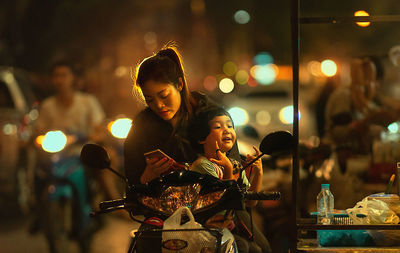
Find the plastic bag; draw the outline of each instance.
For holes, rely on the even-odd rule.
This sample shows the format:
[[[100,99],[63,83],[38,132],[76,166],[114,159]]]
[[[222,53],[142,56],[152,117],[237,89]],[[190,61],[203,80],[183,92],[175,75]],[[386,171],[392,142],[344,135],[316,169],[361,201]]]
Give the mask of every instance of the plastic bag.
[[[369,224],[373,225],[386,224],[398,224],[400,219],[393,210],[390,209],[386,202],[376,199],[369,199],[366,196],[362,201],[358,202],[354,208],[350,208],[346,210],[349,216],[353,220],[353,224]],[[400,231],[396,230],[366,230],[371,236],[377,246],[396,246],[400,245]],[[363,217],[359,217],[362,215]]]
[[[347,213],[352,220],[354,225],[368,225],[389,224],[398,224],[400,219],[388,206],[385,202],[375,199],[369,199],[366,197],[355,205],[354,208],[350,208],[346,210]]]
[[[212,250],[210,251],[215,251],[217,241],[216,237],[212,236],[201,224],[196,222],[189,208],[185,207],[182,207],[177,210],[168,218],[164,222],[163,230],[184,229],[202,229],[204,230],[189,231],[163,231],[162,236],[162,253],[178,252],[178,251],[183,253],[200,252],[204,248],[208,248]],[[189,217],[189,221],[181,225],[183,213]]]

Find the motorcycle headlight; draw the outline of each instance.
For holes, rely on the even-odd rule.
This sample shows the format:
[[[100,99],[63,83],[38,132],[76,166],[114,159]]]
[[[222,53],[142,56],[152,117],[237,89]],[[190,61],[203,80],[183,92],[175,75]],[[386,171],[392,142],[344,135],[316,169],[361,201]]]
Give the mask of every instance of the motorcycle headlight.
[[[199,198],[194,209],[192,210],[198,210],[212,205],[222,197],[225,192],[225,190],[221,191],[213,192],[199,196]]]
[[[128,118],[120,118],[116,120],[109,123],[107,127],[110,133],[116,138],[121,139],[125,139],[127,136],[130,130],[132,124],[132,120]]]
[[[193,185],[181,186],[170,186],[162,193],[160,197],[143,196],[139,196],[139,201],[145,206],[154,210],[156,210],[168,216],[173,214],[176,210],[183,206],[187,207],[193,211],[199,210],[200,209],[211,205],[221,198],[224,192],[225,191],[213,192],[208,194],[200,195],[200,191],[201,187],[198,183]]]
[[[37,138],[37,142],[41,142],[42,149],[47,152],[51,153],[55,153],[60,151],[64,149],[67,143],[67,137],[63,132],[58,130],[59,131],[50,131],[45,134],[44,137],[39,137]]]

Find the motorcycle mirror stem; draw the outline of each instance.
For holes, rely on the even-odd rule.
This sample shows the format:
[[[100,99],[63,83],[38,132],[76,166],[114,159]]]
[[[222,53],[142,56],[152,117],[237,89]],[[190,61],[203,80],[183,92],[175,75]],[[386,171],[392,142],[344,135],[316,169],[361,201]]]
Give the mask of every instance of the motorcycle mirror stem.
[[[82,149],[81,151],[80,158],[81,162],[86,166],[99,170],[108,169],[119,177],[128,185],[128,179],[124,176],[115,170],[111,168],[110,164],[111,164],[110,158],[108,152],[101,146],[97,144],[93,144],[89,143],[91,144],[85,144]]]
[[[259,148],[261,152],[262,153],[242,167],[242,168],[239,175],[241,175],[243,171],[264,155],[271,155],[269,156],[280,154],[291,151],[293,147],[293,137],[291,133],[287,131],[277,131],[269,134],[264,137],[260,144]],[[241,177],[239,177],[238,181],[239,183],[243,183]]]

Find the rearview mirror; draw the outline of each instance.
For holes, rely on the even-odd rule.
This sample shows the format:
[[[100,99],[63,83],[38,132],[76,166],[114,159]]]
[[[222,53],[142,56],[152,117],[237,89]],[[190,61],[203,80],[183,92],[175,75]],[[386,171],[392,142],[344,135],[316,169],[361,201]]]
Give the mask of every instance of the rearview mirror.
[[[97,169],[104,169],[109,168],[111,163],[110,158],[107,152],[102,146],[95,144],[85,144],[81,150],[80,159],[83,164],[89,167]]]
[[[293,147],[293,137],[291,133],[287,131],[277,131],[271,133],[264,137],[261,143],[259,149],[263,154],[272,155],[270,156],[284,153],[291,152]]]

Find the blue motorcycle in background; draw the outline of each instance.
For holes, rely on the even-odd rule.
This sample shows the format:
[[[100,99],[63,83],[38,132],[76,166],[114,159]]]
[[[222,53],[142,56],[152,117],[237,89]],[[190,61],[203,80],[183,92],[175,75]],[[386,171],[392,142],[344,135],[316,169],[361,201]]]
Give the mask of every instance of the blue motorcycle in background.
[[[90,220],[89,215],[91,208],[91,189],[90,177],[84,169],[79,159],[79,155],[82,144],[86,139],[76,134],[72,134],[67,135],[60,131],[49,131],[43,136],[39,136],[35,141],[41,148],[38,155],[38,164],[36,172],[36,209],[39,223],[45,234],[49,247],[51,253],[69,252],[74,251],[78,245],[81,252],[89,252],[91,239],[93,232],[93,220]]]

